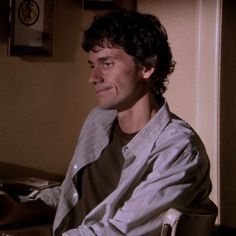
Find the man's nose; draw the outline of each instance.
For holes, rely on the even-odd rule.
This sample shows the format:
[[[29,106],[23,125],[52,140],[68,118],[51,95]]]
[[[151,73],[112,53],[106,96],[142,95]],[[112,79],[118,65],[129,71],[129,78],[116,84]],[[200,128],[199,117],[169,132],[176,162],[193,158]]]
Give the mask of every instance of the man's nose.
[[[102,82],[104,81],[102,74],[102,72],[100,68],[98,67],[100,66],[97,66],[93,68],[92,69],[90,73],[89,79],[89,83],[92,84]]]

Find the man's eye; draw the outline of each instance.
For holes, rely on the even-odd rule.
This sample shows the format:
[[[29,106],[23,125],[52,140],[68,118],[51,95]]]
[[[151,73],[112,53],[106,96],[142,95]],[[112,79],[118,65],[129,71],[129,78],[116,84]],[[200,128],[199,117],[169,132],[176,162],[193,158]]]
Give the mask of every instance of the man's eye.
[[[112,62],[105,62],[104,61],[103,66],[108,68],[113,66],[115,64]]]
[[[91,69],[95,68],[95,65],[93,64],[89,64],[89,68]]]

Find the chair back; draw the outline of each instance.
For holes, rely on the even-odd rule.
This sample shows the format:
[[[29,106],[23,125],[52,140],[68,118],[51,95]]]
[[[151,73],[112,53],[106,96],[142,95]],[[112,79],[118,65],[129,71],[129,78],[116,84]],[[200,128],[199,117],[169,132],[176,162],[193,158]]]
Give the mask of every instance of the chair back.
[[[212,205],[211,210],[193,209],[187,209],[181,210],[172,208],[167,211],[164,217],[164,219],[162,227],[161,236],[213,236],[215,233],[215,222],[217,215],[217,207],[216,207],[213,202]]]

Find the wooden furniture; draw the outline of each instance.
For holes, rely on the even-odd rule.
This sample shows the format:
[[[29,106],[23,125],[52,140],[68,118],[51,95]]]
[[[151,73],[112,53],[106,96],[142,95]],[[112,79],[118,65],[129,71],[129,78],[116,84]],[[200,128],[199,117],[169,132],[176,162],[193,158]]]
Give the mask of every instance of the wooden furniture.
[[[23,166],[15,164],[3,162],[0,161],[0,179],[10,179],[14,178],[31,177],[35,177],[48,179],[50,180],[61,181],[63,180],[63,176],[58,174],[52,173],[51,173],[37,169]]]
[[[163,223],[162,228],[161,236],[211,236],[215,235],[215,222],[218,212],[217,208],[213,202],[212,202],[210,207],[207,209],[188,209],[182,210],[171,208],[165,214]]]
[[[51,173],[50,173],[36,169],[31,168],[18,165],[9,163],[0,162],[0,179],[22,178],[23,177],[35,177],[58,181],[62,181],[63,177],[63,176],[57,174]],[[52,224],[45,224],[43,225],[26,226],[4,227],[0,227],[0,236],[52,236]]]
[[[52,225],[39,225],[37,226],[17,227],[13,229],[7,228],[0,228],[0,236],[52,236]]]

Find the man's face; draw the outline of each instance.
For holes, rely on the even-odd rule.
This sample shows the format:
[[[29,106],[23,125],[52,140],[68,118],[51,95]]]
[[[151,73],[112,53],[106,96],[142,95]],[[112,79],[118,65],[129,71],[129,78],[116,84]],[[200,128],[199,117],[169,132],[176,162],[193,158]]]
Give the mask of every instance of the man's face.
[[[104,109],[115,109],[121,111],[131,108],[146,92],[147,86],[145,79],[143,79],[141,69],[138,69],[134,62],[133,58],[129,55],[121,48],[114,47],[110,48],[103,48],[98,46],[89,52],[89,56],[88,60],[91,70],[89,82],[93,87],[96,94],[96,98],[98,106]]]

